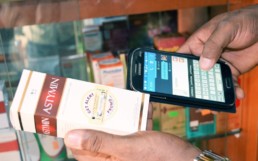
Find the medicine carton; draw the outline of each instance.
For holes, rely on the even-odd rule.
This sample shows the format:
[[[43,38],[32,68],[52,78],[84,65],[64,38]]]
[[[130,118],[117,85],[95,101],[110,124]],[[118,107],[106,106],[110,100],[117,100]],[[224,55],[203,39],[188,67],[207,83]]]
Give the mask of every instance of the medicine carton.
[[[10,128],[6,128],[4,129],[0,129],[0,160],[3,161],[22,161],[20,154],[18,141],[15,130]]]
[[[99,63],[100,61],[109,59],[113,59],[114,57],[111,52],[104,52],[106,53],[90,54],[89,53],[89,57],[91,64],[92,70],[94,78],[94,82],[98,84],[101,84],[100,72]]]
[[[7,91],[5,86],[5,82],[4,80],[0,80],[0,129],[7,128],[11,127],[10,126],[8,116],[8,96]]]
[[[124,70],[122,62],[117,58],[112,58],[114,59],[110,59],[104,60],[99,62],[100,75],[101,83],[102,85],[106,85],[121,88],[125,88],[125,81]]]
[[[18,130],[55,136],[62,137],[70,130],[75,129],[93,129],[120,135],[124,135],[147,129],[146,128],[149,99],[149,95],[138,92],[91,83],[73,79],[55,76],[33,71],[24,70],[21,77],[10,111],[10,117],[13,127]]]

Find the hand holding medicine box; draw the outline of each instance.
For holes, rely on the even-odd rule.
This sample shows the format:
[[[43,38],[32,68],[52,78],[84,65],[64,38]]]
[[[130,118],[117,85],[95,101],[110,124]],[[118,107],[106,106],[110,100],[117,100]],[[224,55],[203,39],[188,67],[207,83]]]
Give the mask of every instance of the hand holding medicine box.
[[[10,111],[10,116],[14,129],[55,136],[62,137],[69,131],[73,129],[93,129],[120,135],[124,135],[147,129],[146,128],[149,99],[149,95],[138,92],[132,91],[106,86],[96,84],[73,79],[55,76],[33,71],[24,70],[12,103]]]

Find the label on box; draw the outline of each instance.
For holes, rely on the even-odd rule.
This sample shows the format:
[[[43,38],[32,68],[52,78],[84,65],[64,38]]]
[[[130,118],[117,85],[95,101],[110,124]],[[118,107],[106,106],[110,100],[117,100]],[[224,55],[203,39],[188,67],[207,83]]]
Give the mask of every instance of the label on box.
[[[99,64],[100,61],[108,59],[112,59],[115,57],[111,54],[113,53],[107,52],[106,53],[92,54],[90,56],[91,63],[93,75],[94,75],[94,82],[97,83],[101,83],[100,73]]]
[[[100,70],[100,74],[101,84],[116,87],[121,88],[125,88],[125,79],[123,65],[121,61],[117,58],[113,58],[115,59],[111,59],[100,61],[99,64]]]

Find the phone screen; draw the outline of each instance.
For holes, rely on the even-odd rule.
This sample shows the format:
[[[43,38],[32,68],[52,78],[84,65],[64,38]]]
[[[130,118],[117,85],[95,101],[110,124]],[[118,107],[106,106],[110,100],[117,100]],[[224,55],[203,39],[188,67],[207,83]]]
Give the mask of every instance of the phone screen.
[[[190,97],[199,99],[210,100],[220,102],[225,102],[224,90],[223,87],[221,67],[218,63],[209,71],[204,71],[200,69],[198,60],[164,54],[157,54],[153,52],[144,52],[144,67],[143,90],[146,91],[177,95],[177,96]]]

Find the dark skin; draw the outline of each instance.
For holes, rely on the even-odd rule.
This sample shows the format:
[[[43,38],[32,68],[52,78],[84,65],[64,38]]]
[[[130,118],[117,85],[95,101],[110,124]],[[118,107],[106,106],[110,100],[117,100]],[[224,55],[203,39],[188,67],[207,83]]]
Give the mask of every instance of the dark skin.
[[[176,136],[164,133],[154,131],[150,131],[152,128],[152,123],[151,118],[152,114],[150,109],[148,119],[148,130],[144,131],[137,132],[133,134],[124,136],[115,135],[93,130],[73,130],[69,132],[65,137],[65,142],[66,146],[70,148],[75,158],[80,161],[141,161],[145,160],[152,161],[164,161],[169,160],[184,161],[188,160],[190,161],[200,153],[200,150],[196,148],[187,142]],[[182,159],[181,156],[186,156]],[[151,108],[151,103],[149,109]]]
[[[203,70],[207,70],[211,69],[217,60],[221,59],[225,61],[229,64],[235,81],[236,90],[236,94],[239,99],[244,98],[244,93],[237,83],[238,76],[249,71],[258,64],[258,5],[257,5],[230,12],[217,16],[207,23],[191,36],[184,45],[180,48],[178,52],[194,54],[195,55],[200,56],[200,65]],[[181,139],[176,136],[159,132],[149,131],[143,131],[125,136],[119,136],[92,130],[73,130],[66,135],[65,139],[65,143],[67,147],[71,148],[76,159],[82,161],[86,160],[99,161],[140,161],[144,160],[153,161],[192,161],[200,152],[200,150]]]
[[[227,13],[222,14],[214,18],[202,27],[190,37],[187,41],[178,51],[184,53],[190,53],[195,55],[200,56],[200,66],[203,70],[207,70],[211,69],[217,60],[221,59],[227,62],[231,69],[235,82],[236,90],[236,94],[239,99],[244,98],[244,92],[239,86],[237,82],[237,78],[242,74],[250,70],[255,67],[258,63],[258,21],[258,5],[257,5],[235,11]]]

